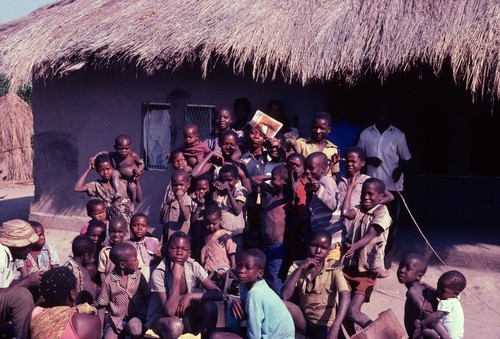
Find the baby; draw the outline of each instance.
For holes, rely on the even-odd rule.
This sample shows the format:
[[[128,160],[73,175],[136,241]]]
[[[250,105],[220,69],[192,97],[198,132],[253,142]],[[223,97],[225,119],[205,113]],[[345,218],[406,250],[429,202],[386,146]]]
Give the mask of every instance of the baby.
[[[187,166],[194,167],[198,163],[211,151],[207,144],[199,139],[199,129],[197,125],[193,124],[189,124],[184,127],[184,145],[181,149],[187,161]]]

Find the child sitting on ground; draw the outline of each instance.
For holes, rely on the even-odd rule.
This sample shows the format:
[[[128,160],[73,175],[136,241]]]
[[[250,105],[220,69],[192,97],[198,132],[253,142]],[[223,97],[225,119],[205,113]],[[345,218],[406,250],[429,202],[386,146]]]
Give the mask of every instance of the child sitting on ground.
[[[226,164],[220,168],[218,181],[214,182],[215,190],[213,194],[213,199],[222,210],[222,223],[227,230],[231,232],[232,238],[236,244],[238,253],[241,253],[243,246],[243,234],[245,227],[244,209],[248,193],[244,187],[237,185],[238,177],[238,171],[237,167],[231,164]]]
[[[95,251],[95,244],[88,236],[80,235],[75,237],[72,243],[72,250],[73,256],[62,266],[68,267],[76,277],[76,294],[86,291],[95,299],[97,295],[98,286],[92,281],[91,276],[85,265],[93,263]]]
[[[149,218],[144,214],[138,213],[133,215],[130,224],[130,229],[131,235],[129,243],[135,247],[137,252],[141,272],[147,281],[149,281],[150,275],[156,265],[161,259],[161,255],[159,249],[160,244],[158,239],[153,237],[147,236],[149,227]]]
[[[459,294],[466,288],[466,279],[462,273],[453,270],[444,273],[438,280],[437,289],[434,291],[435,295],[439,300],[437,310],[429,315],[424,319],[415,321],[416,330],[423,330],[427,327],[434,328],[435,321],[440,321],[446,330],[446,331],[450,339],[461,339],[464,335],[464,313],[459,298]],[[424,338],[424,336],[422,335],[417,338]],[[441,336],[441,338],[446,338],[446,336]]]
[[[243,252],[237,263],[236,272],[239,281],[241,285],[241,289],[240,299],[236,299],[232,301],[230,312],[227,312],[227,322],[232,332],[240,334],[240,320],[246,320],[246,337],[250,339],[267,338],[295,338],[295,330],[293,320],[284,303],[262,278],[266,264],[266,259],[264,253],[257,249],[249,249]],[[213,338],[226,338],[235,337],[230,334],[224,333],[214,333]]]
[[[385,186],[382,180],[374,178],[370,178],[365,180],[362,186],[360,209],[351,208],[350,198],[353,188],[356,184],[356,180],[351,180],[345,200],[345,217],[352,221],[346,241],[347,250],[344,262],[344,275],[351,289],[351,299],[348,316],[350,320],[363,328],[369,325],[372,321],[367,315],[361,312],[361,308],[364,302],[368,302],[380,272],[385,272],[384,261],[384,249],[391,220],[387,207],[380,202],[384,199]],[[350,336],[355,333],[354,325],[350,321],[346,328]]]
[[[430,289],[420,281],[427,270],[427,260],[419,254],[415,253],[409,253],[400,262],[397,272],[397,277],[399,282],[405,285],[408,289],[406,296],[404,319],[405,328],[409,337],[414,339],[415,327],[415,321],[422,320],[435,310],[437,306],[437,300]],[[437,322],[434,328],[440,335],[441,338],[445,338],[447,334],[441,323]],[[436,338],[436,333],[431,329],[425,329],[420,333],[426,337]]]
[[[211,332],[216,326],[218,313],[216,304],[212,301],[222,301],[222,294],[215,284],[208,278],[208,274],[197,262],[190,258],[190,243],[187,234],[183,232],[175,232],[170,237],[166,246],[166,256],[152,273],[150,283],[152,295],[147,317],[148,321],[147,326],[162,338],[177,338],[184,333],[201,334],[201,338],[208,338]],[[201,285],[206,291],[205,293],[200,290]]]
[[[59,266],[59,258],[56,249],[52,246],[46,243],[44,227],[41,224],[35,221],[28,221],[40,239],[32,245],[32,249],[28,254],[25,260],[21,259],[15,259],[15,265],[20,273],[22,278],[25,278],[35,272],[43,272],[55,267]]]
[[[201,251],[201,263],[204,269],[208,272],[215,272],[220,278],[227,270],[236,268],[236,261],[235,257],[236,249],[236,245],[232,240],[230,232],[222,228],[222,210],[217,204],[211,204],[206,207],[204,215],[204,219],[206,230],[206,234],[204,245]]]
[[[112,219],[109,224],[109,246],[104,246],[102,250],[100,251],[99,256],[98,268],[97,269],[100,274],[100,281],[104,281],[106,275],[110,274],[114,267],[114,263],[110,259],[109,255],[112,248],[115,244],[124,242],[125,236],[127,235],[128,225],[127,220],[124,218],[119,216]]]
[[[180,149],[183,153],[187,161],[187,165],[192,168],[204,158],[211,151],[207,143],[200,140],[199,137],[199,129],[197,125],[193,124],[189,124],[184,127],[184,146]]]
[[[105,203],[103,201],[96,199],[92,199],[87,202],[86,207],[87,214],[91,219],[92,220],[96,220],[105,222],[107,227],[108,222]],[[83,235],[87,233],[88,223],[81,226],[80,235]]]
[[[133,338],[140,338],[143,331],[143,326],[146,316],[150,291],[146,280],[138,268],[139,264],[137,257],[138,253],[133,245],[126,243],[116,243],[110,251],[110,259],[113,263],[115,267],[102,283],[100,292],[97,299],[98,309],[98,316],[104,326],[104,338],[115,338],[129,336]],[[106,320],[104,318],[106,309],[108,312],[108,316]]]
[[[189,176],[187,172],[183,170],[177,170],[172,173],[170,182],[171,192],[165,198],[161,207],[161,221],[163,225],[163,244],[167,243],[169,236],[173,233],[179,231],[187,233],[189,232],[190,228],[191,215],[194,209],[191,197],[187,194],[189,187]]]
[[[269,199],[266,199],[262,215],[261,228],[264,246],[263,251],[266,256],[266,264],[264,277],[269,286],[279,295],[283,284],[285,273],[284,263],[287,256],[287,252],[284,242],[284,237],[286,222],[286,218],[291,208],[291,194],[288,179],[288,172],[282,164],[272,169],[271,176],[271,183],[270,185],[265,182],[270,177],[265,175],[256,176],[251,179],[264,191],[271,195]]]
[[[281,295],[294,320],[297,330],[306,332],[307,337],[315,339],[332,338],[337,338],[348,308],[350,299],[350,293],[349,288],[342,272],[338,267],[332,267],[332,261],[325,261],[330,249],[331,235],[325,231],[317,231],[311,235],[307,249],[308,257],[304,260],[294,262],[288,272],[288,277],[281,291]],[[293,296],[294,292],[298,292],[299,306],[287,301]],[[336,313],[336,302],[337,292],[339,296],[339,304]]]

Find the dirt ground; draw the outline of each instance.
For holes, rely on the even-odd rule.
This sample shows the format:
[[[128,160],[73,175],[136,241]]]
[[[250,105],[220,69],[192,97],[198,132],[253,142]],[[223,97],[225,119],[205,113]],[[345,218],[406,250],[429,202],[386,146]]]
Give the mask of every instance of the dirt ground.
[[[462,272],[467,277],[467,288],[461,295],[461,301],[465,315],[465,338],[475,339],[480,338],[500,338],[500,297],[496,294],[500,289],[500,271],[496,265],[480,265],[484,260],[475,261],[474,257],[481,257],[481,250],[488,251],[489,256],[500,257],[500,247],[498,238],[491,243],[474,242],[475,255],[464,262],[460,262],[461,267],[447,267],[436,264],[431,264],[423,280],[430,284],[435,285],[440,275],[447,270],[456,269]],[[389,308],[393,310],[399,321],[403,324],[403,314],[406,290],[404,285],[399,284],[396,278],[396,264],[392,265],[389,277],[378,281],[370,303],[363,305],[363,311],[373,319],[381,312]],[[27,220],[34,189],[32,183],[0,183],[0,207],[0,222],[15,218],[19,218]],[[70,242],[76,236],[76,232],[50,228],[50,225],[46,225],[46,231],[47,241],[57,248],[61,261],[64,261],[70,253]],[[448,253],[449,258],[458,257],[461,253]],[[436,236],[429,239],[440,239]]]

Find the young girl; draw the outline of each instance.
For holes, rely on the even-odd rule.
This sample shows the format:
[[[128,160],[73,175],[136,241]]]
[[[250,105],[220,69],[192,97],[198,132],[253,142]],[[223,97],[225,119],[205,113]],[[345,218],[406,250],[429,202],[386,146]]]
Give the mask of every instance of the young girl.
[[[122,216],[129,221],[132,214],[132,202],[127,198],[127,191],[125,183],[121,181],[119,192],[116,191],[111,183],[113,171],[113,165],[110,156],[106,154],[101,154],[94,159],[91,158],[85,171],[75,184],[74,189],[77,192],[86,192],[89,196],[94,197],[104,202],[106,206],[108,220],[116,216]],[[96,180],[88,183],[84,183],[92,169],[95,169],[100,178]]]
[[[215,112],[216,116],[214,130],[218,132],[210,136],[206,141],[208,145],[210,150],[215,151],[219,153],[221,152],[220,141],[220,137],[223,132],[230,130],[236,133],[237,137],[237,146],[243,142],[243,132],[239,131],[235,131],[230,128],[233,122],[233,116],[231,111],[229,107],[218,107]],[[241,152],[238,149],[235,155],[237,159],[241,156]]]
[[[181,149],[187,161],[187,165],[193,167],[199,162],[211,151],[207,144],[199,139],[199,129],[197,125],[193,124],[189,124],[184,127],[184,145]]]
[[[205,238],[204,245],[201,251],[201,264],[207,272],[211,272],[216,271],[220,275],[229,269],[234,269],[236,265],[235,255],[236,251],[236,245],[232,240],[230,232],[222,228],[222,211],[220,207],[214,204],[210,204],[205,208],[204,220],[207,234]]]
[[[39,236],[39,240],[35,243],[33,245],[32,249],[25,260],[20,259],[16,259],[15,264],[17,269],[20,271],[22,278],[26,277],[30,274],[35,272],[46,271],[52,268],[59,266],[59,258],[56,249],[52,246],[46,243],[44,227],[39,223],[35,221],[29,221],[36,234]]]
[[[160,245],[159,240],[153,237],[147,236],[147,234],[149,227],[149,219],[145,214],[137,213],[132,216],[130,227],[131,237],[129,243],[131,244],[136,248],[141,271],[147,281],[149,281],[150,273],[161,259],[161,255],[159,251],[159,247]]]

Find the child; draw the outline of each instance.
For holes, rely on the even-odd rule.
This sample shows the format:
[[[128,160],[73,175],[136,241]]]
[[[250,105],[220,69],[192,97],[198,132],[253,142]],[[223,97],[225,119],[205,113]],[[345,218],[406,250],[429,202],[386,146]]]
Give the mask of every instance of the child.
[[[101,325],[97,316],[93,315],[95,308],[88,305],[79,305],[75,306],[75,291],[78,285],[70,269],[66,267],[60,267],[49,270],[43,274],[41,279],[40,288],[44,301],[43,306],[36,306],[30,313],[25,323],[24,332],[21,338],[100,338]]]
[[[130,227],[131,237],[129,243],[136,248],[141,272],[147,281],[149,281],[150,273],[154,268],[161,257],[159,250],[160,243],[157,238],[146,236],[149,228],[149,219],[145,214],[137,213],[132,216]]]
[[[330,252],[328,258],[338,260],[340,259],[340,244],[343,240],[342,227],[338,225],[334,225],[333,213],[336,209],[338,204],[338,193],[337,186],[333,178],[325,175],[328,169],[328,158],[323,152],[313,152],[307,156],[305,163],[305,168],[304,173],[307,180],[305,187],[306,194],[310,216],[311,231],[322,230],[327,230],[332,236],[332,243]]]
[[[427,269],[427,260],[419,254],[415,253],[409,253],[400,262],[397,272],[397,277],[399,282],[405,285],[408,289],[406,296],[404,320],[405,328],[409,337],[414,339],[415,329],[415,322],[422,320],[435,310],[437,306],[437,300],[430,289],[426,285],[420,282]],[[447,337],[446,331],[440,322],[436,322],[434,329],[440,334],[440,338]],[[432,329],[426,329],[421,332],[422,335],[429,335],[435,338],[436,334]]]
[[[239,333],[239,327],[238,320],[246,319],[246,335],[248,339],[261,338],[295,338],[295,332],[293,320],[289,312],[283,302],[278,296],[266,283],[262,278],[266,264],[266,259],[264,253],[257,249],[250,249],[243,252],[237,264],[236,272],[239,282],[242,284],[240,298],[233,301],[231,305],[231,312],[228,312],[228,318],[230,328],[234,332]]]
[[[191,199],[187,192],[189,188],[189,176],[187,172],[183,170],[176,170],[171,176],[171,180],[170,184],[171,188],[171,193],[166,196],[161,207],[161,220],[163,224],[163,244],[167,243],[169,236],[176,231],[181,231],[188,233],[190,229],[191,214],[194,209],[194,207]]]
[[[243,210],[245,206],[248,193],[245,188],[237,185],[238,175],[238,168],[230,163],[221,167],[218,181],[213,183],[216,189],[213,194],[213,199],[222,210],[222,223],[227,230],[231,232],[232,237],[237,246],[238,251],[241,251],[243,247],[243,234],[245,227],[245,219]]]
[[[105,222],[96,220],[91,220],[88,224],[87,232],[84,234],[87,236],[95,243],[96,247],[96,254],[94,257],[94,262],[97,266],[100,251],[103,249],[103,244],[106,238],[106,232],[107,228]]]
[[[203,174],[192,179],[194,191],[191,195],[192,200],[195,207],[191,215],[191,229],[190,227],[192,243],[192,258],[200,262],[200,255],[201,249],[204,243],[205,227],[203,218],[205,207],[210,198],[211,177],[207,174]]]
[[[293,147],[296,152],[301,154],[305,157],[314,152],[322,152],[326,155],[329,162],[328,167],[327,175],[337,175],[340,171],[339,165],[338,163],[340,155],[339,148],[326,139],[331,129],[331,116],[325,112],[317,112],[313,118],[311,133],[311,139],[300,138],[293,141]]]
[[[86,207],[87,214],[91,219],[92,220],[96,220],[105,222],[107,227],[107,225],[108,219],[107,221],[106,207],[103,201],[96,199],[92,199],[87,202]],[[87,233],[88,223],[81,226],[80,235],[83,235]]]
[[[351,299],[348,317],[351,321],[364,328],[372,322],[368,316],[361,312],[362,303],[368,302],[380,272],[384,272],[384,249],[391,220],[387,207],[380,202],[384,199],[385,185],[380,179],[370,178],[363,183],[361,195],[360,210],[350,208],[350,196],[352,188],[356,184],[356,180],[352,181],[345,199],[348,212],[345,217],[350,220],[354,219],[347,235],[346,246],[348,250],[345,255],[344,268],[344,275],[351,288]],[[355,333],[354,325],[350,323],[351,327],[347,329],[350,335]]]
[[[461,339],[464,335],[464,313],[459,298],[459,294],[466,288],[466,279],[462,273],[453,270],[444,273],[438,280],[437,287],[435,294],[439,301],[436,311],[428,315],[425,319],[415,322],[417,330],[430,326],[438,320],[443,324],[449,337],[453,339]]]
[[[106,275],[110,274],[114,267],[114,263],[110,259],[109,255],[112,248],[115,244],[124,242],[124,239],[127,234],[128,226],[127,220],[122,217],[115,217],[110,221],[109,226],[109,246],[106,246],[100,251],[99,256],[98,268],[97,269],[100,274],[101,281],[104,281]]]
[[[325,260],[330,249],[331,235],[325,231],[317,231],[312,234],[307,247],[308,257],[304,260],[294,262],[288,272],[288,277],[281,292],[282,300],[290,300],[295,291],[299,295],[299,307],[291,302],[285,302],[294,319],[298,331],[306,330],[306,335],[311,338],[336,338],[339,333],[341,325],[346,315],[350,299],[350,292],[347,283],[341,270],[332,266],[332,262]],[[336,298],[339,293],[339,305],[336,313]]]
[[[35,272],[43,272],[55,267],[59,266],[59,259],[57,251],[53,246],[46,244],[45,233],[43,226],[39,223],[35,221],[28,221],[40,239],[32,245],[32,248],[25,260],[21,259],[15,259],[15,265],[20,273],[22,278],[25,278]]]
[[[206,142],[211,150],[216,152],[221,153],[220,140],[221,133],[222,133],[228,130],[235,132],[237,136],[236,143],[237,141],[237,145],[242,143],[243,136],[243,132],[239,131],[235,131],[230,128],[233,122],[233,116],[230,107],[218,107],[215,111],[216,118],[215,119],[215,128],[216,134],[212,134]],[[241,151],[239,149],[235,149],[234,159],[239,159],[241,155]]]
[[[236,245],[232,240],[230,232],[222,228],[222,211],[220,207],[214,204],[206,206],[204,217],[205,225],[207,234],[205,238],[204,246],[201,250],[201,263],[204,269],[209,273],[215,271],[221,275],[226,271],[230,269],[234,269],[236,265],[235,255],[236,251]]]
[[[207,144],[199,139],[199,130],[197,125],[193,124],[189,124],[184,127],[184,145],[181,149],[187,161],[187,166],[194,167],[198,163],[211,151]]]
[[[95,244],[88,236],[80,235],[75,237],[72,243],[72,250],[73,256],[63,265],[71,270],[75,276],[77,284],[76,285],[76,294],[85,291],[89,292],[93,298],[97,298],[97,285],[92,281],[91,276],[85,266],[93,263],[95,252],[96,251]]]
[[[114,147],[116,152],[111,152],[109,153],[116,164],[116,169],[120,175],[117,175],[115,171],[112,180],[113,187],[117,192],[120,185],[120,179],[126,180],[127,184],[127,192],[128,196],[132,202],[140,202],[142,199],[142,192],[139,180],[143,174],[144,166],[144,161],[135,152],[131,151],[132,143],[130,136],[123,134],[116,137]]]
[[[110,250],[110,260],[114,263],[114,268],[102,283],[100,293],[97,299],[98,309],[98,316],[104,326],[104,338],[115,338],[129,336],[133,338],[139,338],[143,332],[143,322],[145,318],[147,310],[147,303],[150,293],[147,281],[138,269],[139,263],[137,259],[138,253],[133,245],[125,243],[118,243]],[[106,320],[104,318],[106,309],[108,312],[108,316]]]
[[[187,234],[183,232],[175,232],[170,237],[167,244],[167,252],[166,256],[152,273],[150,282],[152,297],[148,312],[148,321],[147,326],[162,338],[177,338],[183,333],[202,334],[201,338],[207,338],[215,327],[217,323],[217,307],[213,301],[222,300],[222,294],[215,284],[208,278],[208,274],[197,262],[190,258],[190,244]],[[200,283],[207,292],[195,289]]]
[[[251,179],[264,190],[263,191],[270,193],[271,197],[265,202],[262,217],[262,232],[264,245],[263,251],[266,256],[265,278],[269,286],[279,295],[283,286],[284,264],[287,254],[284,242],[284,237],[286,221],[286,217],[291,209],[291,196],[288,187],[288,173],[285,166],[281,165],[274,168],[271,173],[271,186],[264,182],[269,176],[256,176]]]
[[[85,171],[75,184],[74,189],[77,192],[86,192],[89,196],[94,197],[104,202],[106,209],[108,220],[118,215],[122,216],[129,221],[132,213],[132,206],[131,201],[127,198],[123,198],[127,196],[126,185],[121,181],[119,181],[120,185],[116,188],[112,185],[111,181],[114,169],[110,156],[106,154],[102,154],[90,159],[88,166]],[[85,181],[88,175],[94,167],[101,179],[87,183]]]
[[[177,170],[181,169],[186,171],[189,174],[191,174],[192,168],[191,166],[188,166],[187,160],[184,154],[180,149],[176,149],[169,155],[168,160],[171,163],[173,170]]]

